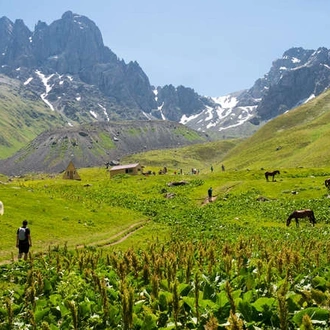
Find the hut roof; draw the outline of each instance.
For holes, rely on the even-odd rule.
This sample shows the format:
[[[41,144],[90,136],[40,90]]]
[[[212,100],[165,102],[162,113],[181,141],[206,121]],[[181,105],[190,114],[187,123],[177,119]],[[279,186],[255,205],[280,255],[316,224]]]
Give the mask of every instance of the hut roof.
[[[140,164],[138,163],[135,163],[133,164],[122,165],[114,166],[110,169],[110,171],[114,170],[118,170],[130,168],[134,168],[138,166],[140,166]]]

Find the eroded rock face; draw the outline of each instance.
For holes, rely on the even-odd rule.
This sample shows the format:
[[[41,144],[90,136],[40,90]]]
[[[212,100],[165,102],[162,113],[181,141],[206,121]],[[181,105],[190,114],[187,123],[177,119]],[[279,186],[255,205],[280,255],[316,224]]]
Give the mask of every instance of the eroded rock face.
[[[257,109],[258,116],[263,120],[269,120],[303,103],[310,98],[320,94],[330,86],[330,57],[328,49],[323,47],[316,50],[306,50],[302,48],[294,48],[290,49],[284,53],[281,59],[274,61],[272,67],[267,75],[264,79],[264,83],[267,88]]]
[[[210,141],[208,135],[203,133],[198,133],[178,123],[166,121],[126,121],[124,122],[114,122],[110,123],[104,122],[82,125],[78,127],[55,129],[47,131],[41,134],[24,148],[17,152],[15,155],[4,160],[0,160],[0,173],[7,175],[19,175],[33,172],[54,173],[64,171],[70,160],[72,160],[77,168],[102,166],[114,164],[119,159],[124,156],[136,153],[150,150],[181,147],[182,146]]]

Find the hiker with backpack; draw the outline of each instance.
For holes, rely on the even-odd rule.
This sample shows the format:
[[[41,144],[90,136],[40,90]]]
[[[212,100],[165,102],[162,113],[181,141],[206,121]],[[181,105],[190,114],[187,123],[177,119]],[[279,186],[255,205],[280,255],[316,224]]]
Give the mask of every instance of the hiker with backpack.
[[[18,259],[21,259],[24,253],[24,260],[27,260],[28,252],[29,254],[29,249],[32,245],[31,235],[30,234],[30,230],[27,226],[29,221],[25,220],[24,220],[22,224],[22,227],[18,228],[17,233],[16,246],[19,250],[18,255]]]

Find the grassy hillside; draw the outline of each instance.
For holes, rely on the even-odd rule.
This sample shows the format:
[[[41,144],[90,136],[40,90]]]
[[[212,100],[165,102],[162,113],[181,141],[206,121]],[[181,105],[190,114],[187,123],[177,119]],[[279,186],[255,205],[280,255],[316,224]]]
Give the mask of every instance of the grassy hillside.
[[[123,162],[127,163],[134,162],[139,162],[145,165],[162,169],[165,166],[173,168],[177,173],[180,168],[185,173],[191,172],[192,167],[198,169],[204,173],[209,172],[211,165],[219,164],[224,159],[228,152],[240,143],[242,141],[237,139],[238,140],[224,140],[209,142],[178,148],[162,150],[157,150],[131,155],[123,158]]]
[[[327,91],[308,103],[286,113],[276,118],[265,125],[251,137],[245,140],[230,151],[223,160],[229,168],[244,169],[258,169],[262,168],[273,169],[278,168],[311,167],[321,167],[328,166],[330,162],[330,155],[327,151],[327,147],[330,142],[330,91]]]
[[[53,112],[44,104],[39,95],[36,95],[24,89],[21,89],[19,83],[16,81],[4,76],[0,76],[0,159],[4,159],[10,156],[33,139],[42,132],[52,127],[59,127],[64,125],[65,123],[58,113]]]

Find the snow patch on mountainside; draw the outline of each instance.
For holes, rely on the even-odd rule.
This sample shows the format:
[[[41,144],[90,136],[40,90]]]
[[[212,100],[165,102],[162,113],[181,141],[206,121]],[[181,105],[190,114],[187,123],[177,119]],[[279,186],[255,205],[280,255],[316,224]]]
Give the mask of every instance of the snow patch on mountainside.
[[[227,109],[231,109],[235,107],[238,103],[238,99],[237,98],[230,95],[225,95],[227,96],[215,97],[212,98],[214,102],[218,104],[223,108]]]
[[[107,121],[110,121],[110,119],[107,112],[107,109],[99,103],[98,102],[98,106],[102,109]]]
[[[198,118],[200,114],[190,115],[192,116],[187,116],[184,114],[181,118],[179,122],[182,124],[186,124],[193,120],[194,119]]]
[[[239,100],[236,96],[232,95],[228,95],[224,96],[211,98],[215,105],[214,107],[206,106],[204,110],[198,114],[196,114],[189,116],[183,115],[181,118],[180,123],[190,126],[195,127],[199,130],[201,129],[206,130],[211,129],[215,129],[218,131],[222,131],[230,128],[234,128],[244,124],[246,122],[255,116],[257,105],[245,106],[238,106]],[[256,102],[260,102],[260,99],[255,99]]]
[[[54,74],[49,75],[51,76],[46,77],[41,71],[37,70],[35,72],[38,76],[44,85],[45,87],[45,93],[42,93],[40,96],[43,101],[49,106],[52,111],[54,111],[54,107],[53,106],[47,99],[47,97],[53,86],[51,85],[49,85],[48,81],[52,78]]]
[[[28,78],[24,83],[22,84],[27,85],[33,80],[33,77]]]

